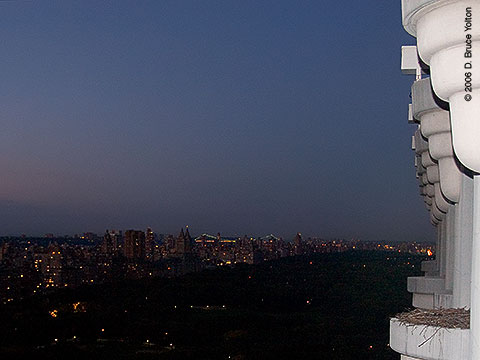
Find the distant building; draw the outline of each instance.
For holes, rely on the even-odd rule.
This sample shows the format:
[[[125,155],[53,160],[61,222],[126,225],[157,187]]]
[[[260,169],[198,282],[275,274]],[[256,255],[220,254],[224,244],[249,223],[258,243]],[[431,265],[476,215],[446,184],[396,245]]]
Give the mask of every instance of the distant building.
[[[155,235],[151,228],[147,228],[146,232],[145,243],[145,259],[148,261],[153,261],[154,249]]]
[[[142,231],[130,230],[125,231],[124,248],[124,254],[127,259],[132,260],[145,260],[145,233]]]
[[[43,280],[48,286],[53,287],[59,287],[62,283],[63,258],[62,251],[57,242],[51,242],[46,250],[46,253],[42,254],[41,258],[41,272],[43,276]]]
[[[177,238],[176,245],[176,255],[180,257],[184,256],[191,253],[191,249],[192,243],[191,245],[192,240],[187,227],[185,234],[182,228],[180,233]]]
[[[186,227],[185,238],[185,252],[187,253],[191,253],[192,251],[192,240],[191,235],[190,235],[188,226]]]
[[[111,235],[109,231],[107,229],[104,235],[103,240],[101,247],[101,252],[104,254],[112,254],[113,252],[113,240]]]
[[[90,242],[95,242],[96,239],[97,241],[97,235],[95,233],[89,232],[85,232],[87,233],[84,233],[82,238],[89,241]]]
[[[304,246],[302,238],[301,233],[297,233],[294,239],[294,254],[296,255],[300,255],[304,253]]]
[[[176,245],[176,241],[173,235],[171,234],[169,234],[164,237],[164,244],[168,253],[172,253],[175,252]]]

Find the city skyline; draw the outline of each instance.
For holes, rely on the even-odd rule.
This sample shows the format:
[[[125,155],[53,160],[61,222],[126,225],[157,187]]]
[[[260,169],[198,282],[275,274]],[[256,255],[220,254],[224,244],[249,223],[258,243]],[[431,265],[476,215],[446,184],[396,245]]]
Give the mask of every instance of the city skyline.
[[[303,238],[299,232],[292,241],[286,241],[271,234],[263,237],[225,237],[218,233],[214,235],[204,234],[192,237],[188,228],[180,230],[179,235],[167,234],[158,234],[148,227],[145,232],[141,230],[106,230],[103,236],[91,233],[86,233],[72,237],[56,237],[52,234],[47,234],[42,238],[23,237],[9,238],[0,237],[0,261],[1,265],[0,284],[0,301],[5,305],[10,302],[23,299],[26,294],[33,295],[48,292],[55,288],[75,288],[88,284],[100,284],[108,282],[156,277],[165,278],[180,277],[186,274],[221,267],[234,267],[244,265],[256,265],[289,257],[300,258],[317,254],[348,252],[381,251],[390,252],[394,258],[400,253],[416,254],[429,257],[434,255],[436,250],[435,244],[410,242],[394,243],[336,239]]]
[[[5,55],[2,62],[5,73],[0,89],[3,106],[0,113],[5,124],[1,137],[2,186],[0,190],[0,234],[9,235],[73,234],[88,231],[102,233],[105,228],[156,228],[172,234],[187,223],[201,233],[213,229],[223,234],[277,234],[289,239],[298,231],[314,236],[397,241],[433,240],[434,233],[417,192],[412,167],[413,158],[408,138],[412,131],[406,122],[408,93],[412,81],[399,73],[400,44],[413,44],[415,40],[401,30],[400,3],[365,4],[293,3],[287,1],[245,2],[116,2],[111,4],[85,1],[80,3],[59,2],[26,3],[6,2],[1,4]]]

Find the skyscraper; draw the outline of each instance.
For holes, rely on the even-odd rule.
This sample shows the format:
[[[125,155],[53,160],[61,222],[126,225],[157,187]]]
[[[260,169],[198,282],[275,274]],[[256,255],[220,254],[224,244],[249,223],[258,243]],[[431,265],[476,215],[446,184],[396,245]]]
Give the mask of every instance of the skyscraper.
[[[176,245],[176,252],[177,256],[183,257],[187,254],[191,254],[191,242],[192,240],[187,226],[185,234],[182,228],[180,233],[177,238]]]
[[[124,253],[126,258],[130,260],[145,260],[145,233],[142,231],[130,230],[125,231]]]
[[[297,233],[294,240],[294,251],[295,255],[298,255],[303,254],[303,242],[302,237],[300,233]]]
[[[153,261],[153,257],[154,243],[155,235],[151,228],[147,228],[146,232],[145,243],[145,259],[148,261]]]
[[[103,254],[112,254],[113,250],[113,240],[109,230],[106,230],[105,234],[104,234],[101,250]]]

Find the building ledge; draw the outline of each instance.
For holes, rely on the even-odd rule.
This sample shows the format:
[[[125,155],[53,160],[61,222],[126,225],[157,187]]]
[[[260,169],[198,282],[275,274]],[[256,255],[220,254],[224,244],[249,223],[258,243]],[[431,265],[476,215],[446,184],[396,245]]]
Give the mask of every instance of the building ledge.
[[[421,271],[427,273],[434,273],[438,272],[437,265],[437,261],[435,260],[432,260],[428,261],[422,261],[421,264]],[[430,275],[425,274],[428,276]]]
[[[440,308],[447,309],[453,307],[453,296],[451,293],[439,294],[431,294],[413,293],[412,305],[417,308],[424,309],[442,309]]]
[[[425,325],[415,325],[402,323],[396,318],[390,319],[390,347],[395,351],[407,357],[430,360],[446,360],[467,359],[469,351],[470,329],[457,329],[443,328]]]
[[[409,277],[407,281],[407,290],[412,293],[433,294],[446,293],[445,288],[445,279],[440,277],[431,277],[421,276],[419,277]]]
[[[407,283],[407,290],[413,294],[412,305],[417,308],[426,309],[451,308],[453,305],[453,299],[452,290],[445,290],[445,279],[438,277],[422,276],[420,277],[409,277]],[[423,265],[422,268],[432,266],[427,264]]]

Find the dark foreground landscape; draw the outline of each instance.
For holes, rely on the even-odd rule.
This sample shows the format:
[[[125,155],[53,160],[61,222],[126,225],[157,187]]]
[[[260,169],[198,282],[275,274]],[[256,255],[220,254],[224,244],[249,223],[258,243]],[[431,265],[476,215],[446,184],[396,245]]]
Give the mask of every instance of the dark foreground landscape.
[[[74,290],[65,289],[0,307],[0,358],[101,359],[362,359],[398,359],[399,355],[388,348],[389,317],[410,307],[412,298],[406,291],[407,276],[419,275],[421,256],[389,252],[351,251],[341,253],[291,257],[256,265],[247,265],[203,271],[171,279],[151,279],[88,286]]]

